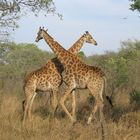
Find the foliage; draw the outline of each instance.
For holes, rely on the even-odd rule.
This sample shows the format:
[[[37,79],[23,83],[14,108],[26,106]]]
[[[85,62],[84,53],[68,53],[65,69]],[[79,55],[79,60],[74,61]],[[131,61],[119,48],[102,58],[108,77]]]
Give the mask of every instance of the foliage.
[[[130,4],[131,8],[130,9],[134,11],[135,10],[139,11],[140,13],[140,0],[131,0],[132,2],[131,6]]]
[[[15,0],[3,0],[1,1],[0,2],[0,26],[12,26],[16,27],[16,23],[15,22],[17,18],[18,20],[19,16],[20,16],[24,13],[25,14],[27,14],[27,12],[31,11],[35,13],[36,14],[37,14],[41,11],[45,11],[47,13],[52,13],[50,12],[54,13],[56,9],[54,4],[52,0],[17,0],[19,1]]]
[[[80,59],[84,61],[86,58],[86,57],[83,51],[80,51],[77,55]]]
[[[131,97],[131,101],[137,103],[135,104],[140,105],[140,92],[139,92],[135,90],[134,90],[130,93]]]
[[[37,69],[35,68],[40,67],[46,63],[48,58],[49,58],[53,55],[51,54],[40,50],[33,44],[20,44],[11,43],[7,44],[0,44],[0,69],[1,69],[0,73],[0,77],[6,77],[10,76],[10,77],[23,75],[27,72],[31,71],[33,69]]]
[[[56,8],[54,4],[53,0],[1,0],[0,3],[0,27],[2,28],[9,27],[14,29],[18,27],[17,21],[20,20],[18,19],[24,15],[28,15],[27,14],[32,12],[33,13],[37,16],[40,12],[44,12],[44,15],[51,13],[56,14],[61,18],[62,16],[58,13],[56,13]],[[9,35],[9,32],[1,29],[0,32],[0,37],[1,37]]]
[[[95,65],[99,66],[100,67],[105,71],[107,79],[107,83],[108,93],[113,95],[116,90],[120,90],[124,88],[129,89],[139,89],[140,81],[140,76],[139,78],[140,72],[140,41],[136,40],[133,41],[129,40],[121,43],[121,48],[118,53],[110,52],[106,52],[106,54],[102,55],[91,56],[87,58],[87,60],[88,64]]]
[[[40,98],[36,98],[34,103],[33,116],[32,120],[26,126],[26,130],[21,127],[22,110],[21,103],[23,99],[22,89],[23,85],[21,82],[24,78],[24,74],[41,67],[46,64],[48,58],[52,58],[54,55],[39,49],[33,44],[23,44],[7,43],[5,44],[1,43],[0,46],[0,119],[0,133],[1,131],[0,139],[59,139],[93,139],[93,137],[96,139],[101,139],[100,127],[98,126],[96,121],[93,121],[93,125],[90,127],[85,127],[84,119],[77,122],[77,125],[74,125],[71,130],[71,125],[66,117],[59,116],[57,121],[50,119],[47,113],[42,113],[41,107],[44,106],[43,111],[49,109],[50,105],[46,104],[46,97],[40,95]],[[106,52],[106,54],[100,55],[96,55],[88,57],[84,56],[86,63],[99,66],[105,71],[107,79],[107,84],[108,92],[112,94],[117,94],[114,92],[116,88],[117,89],[121,90],[121,88],[128,89],[132,90],[128,90],[131,96],[131,100],[136,103],[139,110],[140,102],[140,58],[140,41],[137,40],[133,41],[129,40],[121,43],[122,46],[119,52]],[[112,115],[115,119],[118,118],[117,123],[109,118],[111,117],[106,117],[109,139],[128,139],[128,138],[133,140],[140,139],[139,133],[140,131],[140,111],[135,112],[131,112],[131,108],[128,107],[129,113],[125,114],[119,109],[120,113],[115,110],[111,110]],[[77,103],[79,101],[78,108],[83,107],[83,113],[81,118],[86,118],[90,110],[89,106],[84,106],[83,98],[78,98]],[[93,104],[93,97],[89,96],[89,97],[85,99],[89,104]],[[123,101],[126,98],[120,95]],[[81,93],[82,97],[89,94],[82,94]],[[105,114],[108,115],[108,111],[104,111]],[[86,93],[90,93],[87,90]],[[61,110],[57,110],[60,111],[61,114]],[[124,115],[117,115],[122,114]]]
[[[101,55],[96,55],[88,57],[85,56],[83,52],[79,52],[79,58],[85,61],[85,63],[96,66],[101,67],[105,73],[107,78],[107,94],[110,95],[116,94],[116,91],[121,93],[121,90],[126,89],[125,91],[129,92],[133,90],[134,89],[138,91],[140,91],[140,86],[139,88],[140,82],[140,49],[140,41],[137,40],[133,41],[129,40],[121,43],[121,49],[117,52],[106,52],[105,54]],[[6,43],[8,44],[1,43],[0,46],[0,77],[3,81],[0,81],[0,87],[9,86],[10,84],[13,89],[17,80],[20,84],[20,81],[23,81],[23,77],[28,73],[41,67],[46,64],[48,59],[52,58],[54,55],[50,53],[41,50],[36,47],[36,45],[32,44],[24,44]]]

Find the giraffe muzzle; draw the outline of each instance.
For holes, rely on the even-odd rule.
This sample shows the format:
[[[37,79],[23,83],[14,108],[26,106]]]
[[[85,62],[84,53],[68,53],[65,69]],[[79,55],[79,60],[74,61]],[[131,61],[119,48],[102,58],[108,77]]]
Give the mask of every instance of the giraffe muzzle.
[[[95,43],[96,47],[98,45],[96,41]]]

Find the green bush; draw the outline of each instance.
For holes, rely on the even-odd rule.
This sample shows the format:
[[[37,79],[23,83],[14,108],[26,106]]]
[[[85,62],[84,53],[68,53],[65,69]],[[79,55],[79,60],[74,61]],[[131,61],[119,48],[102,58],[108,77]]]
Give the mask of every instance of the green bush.
[[[131,102],[134,102],[138,105],[140,105],[140,92],[136,90],[134,90],[130,93],[131,97],[130,95],[131,99]]]

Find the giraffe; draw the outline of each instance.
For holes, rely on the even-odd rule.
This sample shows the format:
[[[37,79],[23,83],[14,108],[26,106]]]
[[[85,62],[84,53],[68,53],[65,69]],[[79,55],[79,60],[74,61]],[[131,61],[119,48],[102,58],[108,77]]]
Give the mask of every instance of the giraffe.
[[[90,124],[92,120],[93,116],[97,110],[98,109],[102,110],[104,104],[102,94],[105,87],[106,80],[105,73],[98,67],[91,66],[87,65],[83,62],[75,55],[66,50],[56,41],[48,34],[48,30],[44,30],[44,28],[40,28],[38,32],[38,34],[36,38],[36,42],[37,42],[41,39],[44,38],[46,42],[52,50],[54,52],[61,63],[63,65],[64,69],[63,81],[67,84],[67,87],[63,95],[60,100],[60,104],[65,113],[67,114],[70,119],[72,123],[76,122],[76,116],[69,112],[65,105],[65,101],[70,94],[76,89],[80,88],[83,89],[87,88],[95,98],[95,105],[91,112],[89,117],[88,118],[87,123]],[[75,110],[76,104],[75,102],[74,105],[72,105],[73,110]]]
[[[52,91],[52,99],[53,115],[53,117],[58,104],[57,98],[58,90],[58,89],[62,82],[62,78],[61,74],[63,70],[63,66],[62,65],[57,58],[53,58],[47,62],[47,64],[39,69],[32,72],[26,76],[24,84],[25,99],[23,102],[23,109],[24,113],[23,118],[23,124],[25,121],[26,117],[31,118],[31,110],[33,102],[38,90],[43,91]],[[90,34],[89,32],[86,32],[68,49],[68,51],[74,54],[77,54],[81,48],[83,46],[84,42],[91,43],[95,45],[97,45],[96,41],[93,38]],[[75,104],[75,95],[73,92],[72,97],[74,103],[72,104]],[[73,114],[75,114],[75,110],[73,110]]]

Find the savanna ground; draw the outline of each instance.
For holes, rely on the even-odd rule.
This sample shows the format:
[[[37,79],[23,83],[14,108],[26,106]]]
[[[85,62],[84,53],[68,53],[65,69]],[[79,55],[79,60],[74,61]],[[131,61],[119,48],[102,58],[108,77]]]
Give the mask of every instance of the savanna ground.
[[[85,119],[86,119],[88,112],[88,110],[84,111],[85,110],[81,110],[80,116],[77,123],[74,125],[71,124],[70,121],[64,114],[60,116],[59,111],[56,112],[59,114],[56,119],[51,119],[51,118],[48,112],[49,106],[50,108],[49,103],[48,104],[46,98],[44,98],[44,95],[40,96],[37,96],[37,97],[34,103],[33,112],[33,117],[31,121],[26,124],[25,128],[22,128],[21,124],[22,112],[22,99],[15,95],[4,95],[4,93],[1,93],[0,102],[0,139],[3,140],[36,140],[40,139],[49,140],[63,140],[61,139],[70,140],[93,140],[93,139],[97,140],[101,139],[101,127],[94,119],[91,125],[86,125]],[[110,117],[105,112],[108,131],[107,133],[108,135],[108,139],[111,140],[139,140],[140,138],[140,111],[135,111],[119,112],[119,115],[115,114],[113,116],[114,110],[111,111],[113,112],[109,114],[113,117]],[[83,104],[79,103],[78,107],[83,106]],[[76,98],[80,99],[79,97]]]
[[[53,54],[39,50],[32,44],[0,44],[0,113],[0,140],[36,140],[40,139],[47,140],[63,140],[61,139],[70,140],[98,140],[102,139],[102,132],[101,127],[97,120],[93,118],[92,124],[87,126],[86,122],[87,118],[94,102],[94,98],[91,97],[88,90],[76,90],[77,111],[78,122],[73,126],[68,118],[62,110],[60,106],[58,107],[56,118],[52,118],[50,114],[50,109],[51,109],[49,97],[49,93],[41,93],[37,95],[33,104],[33,115],[32,120],[27,122],[25,128],[22,127],[21,122],[23,113],[22,108],[22,102],[24,98],[23,88],[23,80],[26,74],[42,66],[47,62],[48,58],[52,58]],[[134,42],[126,42],[122,43],[122,49],[117,53],[111,52],[107,52],[105,55],[85,57],[83,53],[78,54],[87,64],[100,66],[106,72],[107,78],[107,88],[106,93],[111,97],[114,107],[115,108],[111,108],[105,100],[104,114],[107,125],[107,130],[108,140],[140,140],[140,76],[140,41]],[[66,103],[70,110],[70,98]],[[98,114],[98,113],[94,115],[98,118]],[[62,91],[63,94],[63,88]]]

